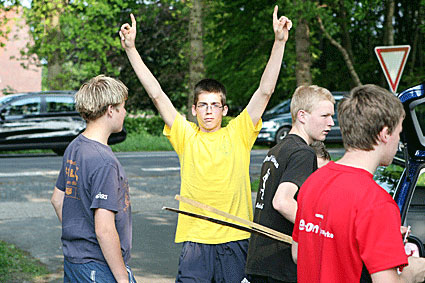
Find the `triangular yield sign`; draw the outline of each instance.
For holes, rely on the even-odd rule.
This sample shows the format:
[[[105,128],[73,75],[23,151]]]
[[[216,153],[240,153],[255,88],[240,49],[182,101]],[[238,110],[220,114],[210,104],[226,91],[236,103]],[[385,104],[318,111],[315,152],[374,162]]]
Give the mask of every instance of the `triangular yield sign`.
[[[377,57],[385,76],[388,83],[393,93],[396,93],[397,88],[407,60],[408,55],[410,51],[410,45],[402,45],[400,46],[385,46],[375,47],[375,52]]]

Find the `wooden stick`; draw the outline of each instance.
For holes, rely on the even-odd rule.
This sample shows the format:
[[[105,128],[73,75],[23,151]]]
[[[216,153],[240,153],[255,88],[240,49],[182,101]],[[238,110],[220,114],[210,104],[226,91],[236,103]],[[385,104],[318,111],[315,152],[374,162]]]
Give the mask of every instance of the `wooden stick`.
[[[162,209],[193,217],[201,219],[226,226],[252,233],[257,233],[270,238],[280,241],[288,243],[286,239],[270,234],[264,231],[234,223],[219,219],[191,212],[181,210],[174,208],[167,207],[163,207]]]
[[[217,209],[213,207],[206,204],[201,203],[192,199],[178,195],[176,194],[175,199],[182,202],[204,210],[208,211],[227,218],[238,222],[248,226],[255,230],[262,231],[279,238],[284,239],[283,241],[288,243],[292,243],[292,237],[265,226],[259,224],[233,215]]]

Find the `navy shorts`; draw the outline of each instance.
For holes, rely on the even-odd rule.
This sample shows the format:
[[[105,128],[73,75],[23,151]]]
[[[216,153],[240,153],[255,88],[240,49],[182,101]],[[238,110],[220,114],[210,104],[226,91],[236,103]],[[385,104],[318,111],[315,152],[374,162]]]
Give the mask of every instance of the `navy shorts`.
[[[213,282],[217,283],[234,282],[240,283],[245,277],[245,272],[244,272],[246,261],[248,246],[248,240],[242,240],[219,244],[203,244],[192,242],[184,242],[179,262],[178,274],[176,278],[176,282],[189,283],[209,283]]]
[[[108,265],[103,264],[95,262],[91,262],[79,264],[72,263],[65,259],[64,262],[64,283],[85,283],[89,282],[104,283],[111,283],[116,281]],[[130,268],[126,266],[129,277],[129,283],[136,283],[134,276]]]

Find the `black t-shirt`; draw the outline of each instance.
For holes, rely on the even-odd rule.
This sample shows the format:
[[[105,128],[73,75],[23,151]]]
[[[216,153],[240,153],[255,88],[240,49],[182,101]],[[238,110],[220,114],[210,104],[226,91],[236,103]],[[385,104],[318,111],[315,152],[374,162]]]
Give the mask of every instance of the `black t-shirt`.
[[[288,235],[292,235],[294,225],[273,208],[272,201],[279,185],[284,182],[292,182],[300,188],[309,175],[317,169],[317,158],[313,149],[298,135],[290,134],[279,144],[271,148],[263,162],[259,186],[255,206],[254,222],[261,224]],[[267,237],[256,234],[252,234],[250,240],[247,258],[246,271],[247,274],[271,277],[277,280],[292,282],[297,282],[296,271],[296,266],[292,260],[290,245]],[[296,199],[298,191],[295,196]]]

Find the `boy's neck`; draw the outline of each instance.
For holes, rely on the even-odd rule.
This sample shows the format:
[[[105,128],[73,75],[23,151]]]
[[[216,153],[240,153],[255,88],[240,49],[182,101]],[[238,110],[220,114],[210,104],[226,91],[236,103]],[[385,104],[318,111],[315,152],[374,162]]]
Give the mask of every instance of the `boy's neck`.
[[[108,139],[111,133],[110,132],[105,130],[105,126],[104,128],[99,122],[95,121],[87,122],[87,126],[83,134],[86,138],[96,141],[105,145],[108,145]]]
[[[378,152],[375,150],[367,151],[355,149],[350,149],[345,152],[343,157],[336,162],[336,163],[347,166],[363,169],[373,174],[374,174],[377,168],[380,164],[380,158]]]

